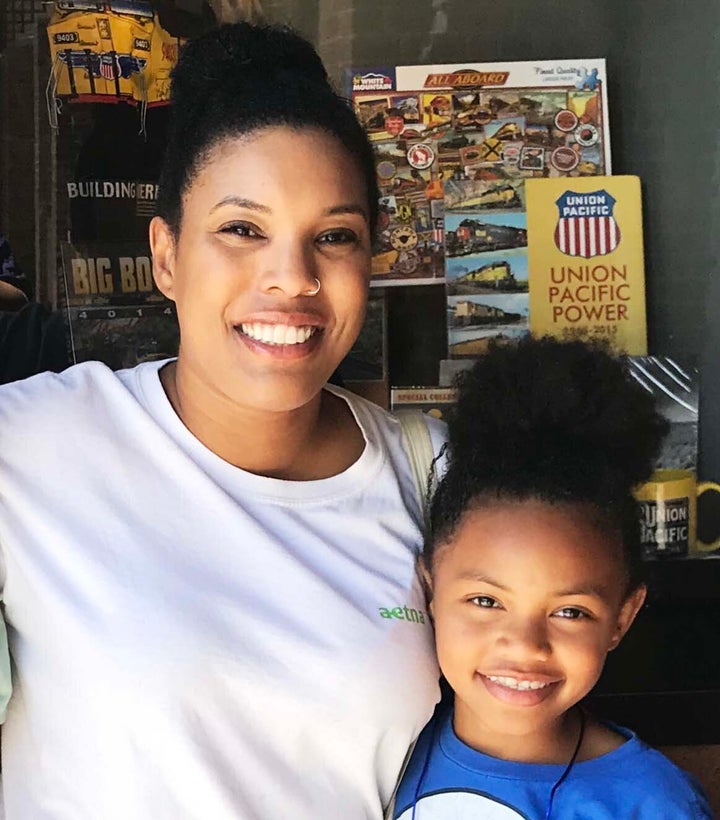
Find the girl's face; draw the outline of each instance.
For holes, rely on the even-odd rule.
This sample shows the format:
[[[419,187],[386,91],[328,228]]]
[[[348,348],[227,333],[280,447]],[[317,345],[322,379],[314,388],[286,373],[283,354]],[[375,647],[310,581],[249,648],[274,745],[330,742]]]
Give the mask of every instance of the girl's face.
[[[182,222],[176,242],[165,222],[157,217],[151,225],[154,272],[159,289],[176,303],[181,335],[178,369],[186,368],[214,394],[238,404],[277,411],[297,409],[313,399],[355,341],[363,321],[369,278],[371,247],[366,189],[358,165],[335,138],[319,130],[272,127],[221,142],[203,163],[184,196]]]
[[[450,542],[440,547],[433,558],[431,611],[434,617],[440,667],[456,694],[455,728],[462,740],[479,747],[510,735],[551,734],[561,726],[564,714],[588,693],[600,676],[607,653],[619,643],[644,600],[644,587],[627,597],[621,542],[596,527],[586,507],[528,501],[490,504],[466,513]]]

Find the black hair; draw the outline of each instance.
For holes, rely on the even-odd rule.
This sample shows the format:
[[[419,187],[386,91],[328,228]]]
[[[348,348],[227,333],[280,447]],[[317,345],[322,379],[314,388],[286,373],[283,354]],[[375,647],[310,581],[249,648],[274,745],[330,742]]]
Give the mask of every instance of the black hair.
[[[620,536],[631,590],[641,582],[639,514],[631,490],[650,476],[668,425],[656,409],[654,398],[631,375],[625,359],[614,357],[605,347],[580,341],[562,342],[549,337],[527,337],[513,344],[491,343],[486,354],[458,378],[458,400],[449,417],[449,444],[448,467],[431,502],[424,558],[430,568],[435,549],[450,540],[464,513],[495,501],[537,500],[551,504],[585,504],[597,527]]]
[[[238,137],[267,127],[318,128],[337,138],[355,160],[365,180],[371,231],[375,230],[379,196],[372,148],[349,103],[333,90],[322,62],[312,45],[288,28],[280,26],[254,26],[247,23],[236,23],[221,26],[191,41],[182,48],[171,82],[171,121],[160,181],[157,210],[177,236],[180,228],[183,195],[213,148],[224,139]]]

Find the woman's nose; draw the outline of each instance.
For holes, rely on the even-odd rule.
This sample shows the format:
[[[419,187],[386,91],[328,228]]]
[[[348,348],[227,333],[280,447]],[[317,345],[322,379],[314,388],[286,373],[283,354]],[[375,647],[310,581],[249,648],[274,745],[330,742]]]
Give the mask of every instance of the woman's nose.
[[[314,249],[298,239],[276,242],[267,249],[262,277],[262,289],[268,293],[275,292],[292,298],[305,295],[311,295],[318,290],[319,277],[317,271]]]

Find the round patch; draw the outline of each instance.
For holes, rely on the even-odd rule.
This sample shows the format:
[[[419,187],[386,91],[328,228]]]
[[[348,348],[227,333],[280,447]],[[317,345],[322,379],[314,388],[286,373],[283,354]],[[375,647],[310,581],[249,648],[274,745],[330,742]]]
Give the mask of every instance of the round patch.
[[[394,266],[398,273],[404,275],[408,275],[414,273],[418,268],[420,260],[418,253],[412,249],[411,251],[402,251],[399,255],[398,259]]]
[[[390,236],[390,241],[391,245],[395,250],[402,251],[406,251],[414,249],[418,243],[418,236],[415,230],[408,226],[399,226],[393,230]]]
[[[569,132],[575,129],[578,123],[578,118],[576,114],[570,110],[566,109],[561,109],[556,115],[554,120],[555,126],[558,130],[565,132]]]
[[[577,166],[579,162],[579,154],[570,147],[562,146],[555,149],[552,153],[550,159],[551,163],[556,170],[563,172],[568,172],[574,170]]]
[[[377,164],[377,174],[380,179],[390,179],[394,177],[396,173],[396,167],[394,163],[388,160],[383,160]]]
[[[407,152],[407,159],[410,166],[416,169],[421,170],[429,168],[433,163],[435,159],[435,150],[429,143],[419,143],[411,146]]]
[[[598,142],[599,136],[598,129],[592,124],[587,123],[578,127],[574,134],[575,139],[577,143],[585,147],[588,147],[594,145]]]

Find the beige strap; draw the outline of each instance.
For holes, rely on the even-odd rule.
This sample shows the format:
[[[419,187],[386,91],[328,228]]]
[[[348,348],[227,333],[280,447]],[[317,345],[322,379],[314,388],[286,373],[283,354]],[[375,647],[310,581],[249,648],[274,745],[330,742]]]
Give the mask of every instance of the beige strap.
[[[424,415],[420,411],[402,410],[395,414],[401,425],[406,452],[410,463],[417,494],[424,517],[427,513],[428,486],[434,455],[431,438]]]
[[[396,804],[397,794],[403,777],[405,773],[417,743],[417,738],[409,748],[405,758],[394,789],[387,807],[383,816],[383,820],[393,820],[393,816]]]
[[[433,461],[435,456],[429,431],[424,415],[420,412],[415,410],[400,410],[395,414],[401,426],[406,453],[410,464],[417,495],[424,519],[427,515],[428,487]],[[415,740],[409,748],[399,774],[397,782],[384,815],[384,820],[393,820],[393,816],[398,789],[415,747]]]

